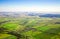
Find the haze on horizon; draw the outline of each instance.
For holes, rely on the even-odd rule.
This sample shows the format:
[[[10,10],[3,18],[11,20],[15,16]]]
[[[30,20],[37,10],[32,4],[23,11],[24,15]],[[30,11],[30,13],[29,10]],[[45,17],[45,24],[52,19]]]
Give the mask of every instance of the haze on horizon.
[[[60,0],[0,0],[0,12],[21,12],[19,11],[26,12],[44,12],[42,13],[46,12],[44,13],[48,12],[60,12]],[[59,14],[60,14],[60,13],[57,13]]]

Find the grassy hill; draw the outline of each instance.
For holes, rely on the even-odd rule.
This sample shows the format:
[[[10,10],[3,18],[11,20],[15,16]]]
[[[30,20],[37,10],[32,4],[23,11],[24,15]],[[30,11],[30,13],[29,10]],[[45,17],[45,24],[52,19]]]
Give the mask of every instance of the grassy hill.
[[[45,17],[41,18],[43,17],[39,18],[41,17],[31,16],[26,17],[28,16],[24,17],[20,17],[16,18],[10,17],[0,17],[0,39],[60,39],[60,18],[47,18]]]

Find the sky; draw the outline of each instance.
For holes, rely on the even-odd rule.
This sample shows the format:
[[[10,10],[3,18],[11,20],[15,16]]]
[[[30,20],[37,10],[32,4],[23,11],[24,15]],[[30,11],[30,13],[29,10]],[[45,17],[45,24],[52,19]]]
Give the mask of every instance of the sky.
[[[60,12],[60,0],[0,0],[0,12],[21,12],[19,11],[26,12]]]

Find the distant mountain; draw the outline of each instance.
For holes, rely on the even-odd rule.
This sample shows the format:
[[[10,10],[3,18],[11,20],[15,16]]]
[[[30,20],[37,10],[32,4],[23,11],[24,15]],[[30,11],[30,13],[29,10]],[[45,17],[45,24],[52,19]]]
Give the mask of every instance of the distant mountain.
[[[60,14],[49,14],[45,13],[47,14],[42,13],[38,13],[32,12],[0,12],[0,16],[9,17],[22,17],[27,16],[25,17],[31,16],[35,16],[44,17],[48,17],[52,18],[55,17],[59,17],[60,19]]]
[[[18,17],[20,14],[13,12],[0,12],[0,16],[5,17]]]
[[[50,17],[51,18],[56,17],[60,18],[60,14],[46,14],[42,15],[39,15],[39,17]]]

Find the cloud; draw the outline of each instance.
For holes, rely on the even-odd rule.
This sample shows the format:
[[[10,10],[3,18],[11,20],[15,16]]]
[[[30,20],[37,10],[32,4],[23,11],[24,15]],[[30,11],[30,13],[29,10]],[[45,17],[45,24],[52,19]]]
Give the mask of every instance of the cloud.
[[[44,6],[40,7],[34,6],[28,7],[24,6],[22,7],[18,6],[20,7],[0,7],[0,13],[1,11],[14,12],[22,11],[35,12],[60,12],[60,7],[52,7],[48,6],[50,7]]]

